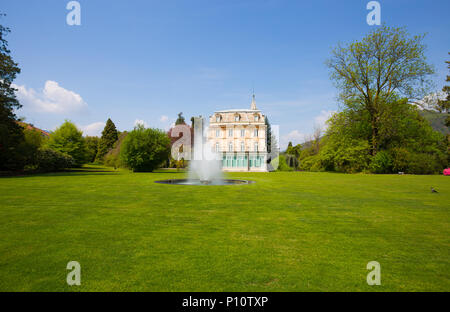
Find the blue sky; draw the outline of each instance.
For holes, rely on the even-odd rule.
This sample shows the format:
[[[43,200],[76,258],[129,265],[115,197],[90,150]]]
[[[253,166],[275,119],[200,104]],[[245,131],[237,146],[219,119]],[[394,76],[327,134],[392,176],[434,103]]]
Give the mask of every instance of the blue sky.
[[[324,62],[335,44],[360,39],[376,26],[367,26],[366,19],[368,1],[347,0],[343,1],[216,0],[200,1],[129,1],[81,0],[81,26],[66,25],[67,0],[2,0],[1,11],[7,14],[0,22],[13,30],[7,37],[14,58],[22,70],[16,81],[24,107],[17,114],[37,126],[50,131],[67,119],[72,120],[88,134],[98,133],[109,116],[120,130],[131,130],[137,120],[143,120],[148,126],[167,129],[176,118],[178,112],[182,111],[188,120],[193,115],[209,116],[214,110],[249,107],[253,87],[255,91],[258,108],[268,115],[271,123],[280,125],[280,135],[283,146],[290,140],[299,144],[304,135],[312,132],[314,124],[322,122],[329,113],[338,109],[336,99],[337,91],[331,83]],[[450,37],[449,1],[381,0],[381,21],[390,26],[406,26],[411,34],[426,33],[427,55],[429,62],[435,65],[437,73],[434,79],[438,89],[442,88],[447,70],[444,62],[449,59]]]

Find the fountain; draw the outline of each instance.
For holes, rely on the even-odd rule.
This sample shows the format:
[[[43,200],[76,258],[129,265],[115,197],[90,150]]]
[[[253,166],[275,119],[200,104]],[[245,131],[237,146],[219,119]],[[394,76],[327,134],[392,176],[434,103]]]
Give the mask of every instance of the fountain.
[[[158,181],[154,181],[157,183],[187,185],[223,185],[246,184],[253,183],[253,181],[241,180],[224,179],[222,169],[221,170],[222,162],[221,157],[218,153],[214,152],[209,142],[205,142],[204,137],[204,121],[202,117],[194,117],[194,137],[193,158],[190,162],[188,170],[188,179],[174,179]]]

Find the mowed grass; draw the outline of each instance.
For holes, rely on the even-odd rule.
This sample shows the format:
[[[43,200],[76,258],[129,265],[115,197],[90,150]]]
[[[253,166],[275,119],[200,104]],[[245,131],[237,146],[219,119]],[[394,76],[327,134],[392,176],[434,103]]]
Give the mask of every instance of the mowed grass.
[[[232,173],[229,177],[255,180],[256,184],[225,186],[184,186],[156,184],[155,180],[185,177],[184,173],[165,171],[157,173],[133,173],[92,166],[82,171],[62,173],[0,178],[0,291],[450,291],[450,178],[442,176],[350,175],[327,173]],[[73,259],[81,264],[81,286],[66,285],[67,263]],[[368,261],[378,261],[381,265],[381,286],[367,286]],[[438,190],[437,195],[430,192],[431,186]]]

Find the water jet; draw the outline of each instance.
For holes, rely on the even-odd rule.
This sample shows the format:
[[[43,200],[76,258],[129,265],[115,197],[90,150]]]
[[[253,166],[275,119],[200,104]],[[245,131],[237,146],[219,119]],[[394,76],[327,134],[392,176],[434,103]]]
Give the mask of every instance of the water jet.
[[[253,183],[252,181],[242,180],[224,179],[222,169],[222,161],[219,155],[214,151],[209,143],[205,142],[204,133],[204,121],[202,117],[193,117],[194,130],[193,160],[190,161],[188,169],[188,179],[175,179],[155,181],[157,183],[183,185],[225,185],[248,184]]]

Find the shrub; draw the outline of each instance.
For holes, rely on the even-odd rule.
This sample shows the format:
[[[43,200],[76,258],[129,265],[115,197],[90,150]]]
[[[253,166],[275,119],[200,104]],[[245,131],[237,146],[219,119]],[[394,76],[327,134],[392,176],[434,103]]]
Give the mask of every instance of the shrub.
[[[299,162],[296,156],[292,154],[285,154],[286,161],[289,167],[294,168],[292,169],[297,169],[299,165]]]
[[[406,172],[408,168],[408,164],[410,157],[410,152],[405,148],[397,147],[399,148],[394,148],[391,150],[392,158],[393,172]]]
[[[187,161],[184,160],[184,158],[179,159],[181,160],[176,161],[176,168],[177,170],[186,168],[187,166]]]
[[[364,171],[368,166],[370,159],[370,148],[368,142],[364,140],[350,140],[346,141],[339,141],[335,143],[330,143],[324,146],[320,154],[322,164],[322,168],[326,170],[334,170],[339,172],[352,173]]]
[[[294,169],[290,167],[287,163],[287,161],[284,155],[280,155],[276,158],[278,158],[278,166],[277,171],[293,171]]]
[[[322,165],[321,160],[319,155],[314,155],[305,158],[300,162],[299,169],[305,171],[324,171],[324,169]]]
[[[120,157],[120,153],[122,146],[123,143],[125,139],[128,134],[128,132],[122,132],[119,136],[118,140],[115,142],[113,148],[109,150],[103,158],[103,163],[104,165],[116,168],[121,167],[126,167],[126,165],[121,161]]]
[[[432,174],[441,172],[443,168],[436,156],[437,155],[432,155],[425,153],[409,153],[408,166],[405,173],[416,174]]]
[[[73,167],[74,161],[72,157],[68,155],[62,153],[48,148],[42,148],[37,151],[36,161],[37,169],[40,171],[47,172],[63,170],[63,169]]]
[[[168,161],[168,167],[171,168],[176,168],[178,163],[178,161],[171,156],[170,157]]]
[[[107,154],[104,158],[104,162],[102,163],[106,166],[113,167],[115,168],[122,167],[121,165],[120,158],[118,154]]]
[[[370,170],[372,173],[383,174],[392,173],[393,171],[393,163],[391,155],[386,151],[380,151],[373,157],[372,157],[370,165]]]
[[[136,172],[151,172],[163,164],[168,158],[170,154],[170,140],[168,136],[164,131],[157,129],[144,128],[141,124],[127,135],[122,145],[120,153],[120,159],[131,169]]]
[[[427,153],[413,152],[408,150],[404,148],[394,148],[391,152],[393,160],[393,171],[397,172],[401,171],[410,174],[431,174],[440,173],[446,165],[445,154],[436,152],[432,153]]]

